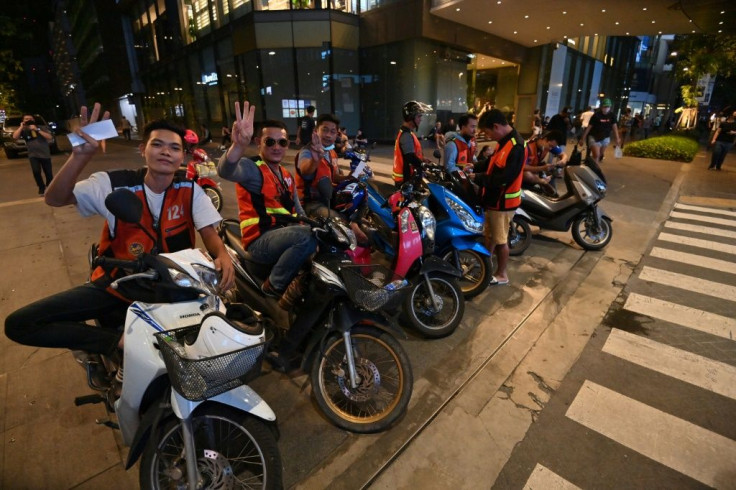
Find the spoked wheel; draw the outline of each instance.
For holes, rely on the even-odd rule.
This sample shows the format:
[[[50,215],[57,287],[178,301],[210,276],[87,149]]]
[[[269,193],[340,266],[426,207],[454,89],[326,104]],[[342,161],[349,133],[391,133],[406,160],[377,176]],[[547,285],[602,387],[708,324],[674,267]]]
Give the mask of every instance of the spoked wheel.
[[[476,296],[485,290],[488,286],[492,278],[492,268],[491,257],[479,253],[473,250],[467,250],[457,251],[459,260],[459,265],[455,260],[455,251],[451,250],[444,255],[443,259],[447,262],[456,266],[462,273],[462,277],[459,282],[463,294],[466,299],[470,299]]]
[[[311,371],[311,381],[314,395],[318,405],[331,422],[343,429],[357,433],[368,433],[382,431],[392,425],[407,408],[413,388],[413,380],[409,359],[400,344],[392,335],[372,327],[360,326],[353,329],[351,333],[352,350],[359,384],[353,389],[350,379],[345,342],[341,336],[333,336],[326,342],[322,356],[313,363]]]
[[[218,212],[222,210],[223,204],[223,198],[222,194],[220,190],[214,187],[210,186],[204,186],[203,189],[212,202],[214,206]]]
[[[457,279],[449,275],[438,273],[430,273],[428,275],[435,301],[433,302],[427,286],[425,276],[419,276],[412,281],[404,302],[404,312],[411,324],[418,330],[427,337],[436,338],[448,335],[456,329],[463,317],[465,305],[464,297]]]
[[[241,412],[219,405],[211,405],[193,418],[193,430],[199,471],[203,480],[203,488],[252,489],[279,489],[283,487],[280,455],[274,435],[264,423]],[[140,484],[142,489],[188,488],[184,443],[179,419],[171,418],[160,429],[161,438],[151,437],[141,459]]]
[[[593,212],[582,214],[576,217],[572,224],[572,236],[576,243],[586,250],[600,250],[606,246],[611,241],[613,232],[612,228],[611,219],[602,216],[598,221],[601,226],[596,226],[594,212]]]
[[[508,237],[509,253],[512,256],[522,255],[531,243],[532,237],[532,232],[530,224],[525,219],[514,216],[511,221]]]

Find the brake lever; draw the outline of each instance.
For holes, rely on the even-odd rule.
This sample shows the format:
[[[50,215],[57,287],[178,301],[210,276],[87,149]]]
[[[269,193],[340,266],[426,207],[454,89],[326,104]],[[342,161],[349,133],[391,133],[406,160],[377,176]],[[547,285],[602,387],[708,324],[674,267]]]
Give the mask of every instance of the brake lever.
[[[125,282],[136,279],[144,279],[155,280],[159,277],[158,273],[154,270],[150,270],[144,272],[132,274],[113,281],[109,286],[113,289],[117,289],[120,283]]]

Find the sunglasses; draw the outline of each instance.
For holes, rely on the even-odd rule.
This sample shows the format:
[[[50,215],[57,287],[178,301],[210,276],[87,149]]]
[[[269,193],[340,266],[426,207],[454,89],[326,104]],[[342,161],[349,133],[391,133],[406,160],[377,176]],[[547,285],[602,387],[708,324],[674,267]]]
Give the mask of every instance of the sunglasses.
[[[269,147],[273,147],[277,142],[281,147],[285,148],[289,145],[289,141],[287,139],[283,138],[282,138],[278,140],[272,139],[274,138],[267,137],[264,141],[266,146]]]

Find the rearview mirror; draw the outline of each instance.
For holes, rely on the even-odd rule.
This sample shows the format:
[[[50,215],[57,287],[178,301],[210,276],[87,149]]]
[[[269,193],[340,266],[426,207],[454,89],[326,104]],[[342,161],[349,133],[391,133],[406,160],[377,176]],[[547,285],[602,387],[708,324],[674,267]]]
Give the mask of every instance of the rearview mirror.
[[[127,189],[116,189],[107,196],[105,200],[105,205],[110,212],[118,219],[124,222],[135,224],[140,222],[143,210],[143,205],[141,200],[136,197],[134,193]]]
[[[439,149],[435,149],[433,152],[433,156],[438,159],[442,158],[441,157],[441,153]]]

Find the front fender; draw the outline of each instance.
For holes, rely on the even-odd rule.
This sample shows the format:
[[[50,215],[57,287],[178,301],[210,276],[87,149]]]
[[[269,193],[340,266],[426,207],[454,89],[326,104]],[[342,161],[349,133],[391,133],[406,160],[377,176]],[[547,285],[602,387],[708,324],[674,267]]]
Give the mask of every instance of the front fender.
[[[419,273],[422,275],[434,272],[441,272],[456,277],[462,277],[462,272],[450,264],[436,256],[429,256],[424,258]]]
[[[267,403],[251,388],[247,385],[242,385],[233,389],[202,401],[194,401],[188,400],[172,389],[171,401],[172,409],[174,413],[178,418],[183,419],[189,417],[197,407],[206,402],[211,401],[230,406],[268,421],[274,421],[276,417],[273,411]]]
[[[196,181],[200,186],[204,188],[206,186],[212,187],[221,190],[219,183],[210,178],[200,178]]]
[[[458,250],[472,250],[486,256],[491,256],[491,254],[486,247],[482,244],[483,236],[476,236],[472,238],[462,237],[454,237],[451,241],[451,248]]]
[[[596,206],[596,212],[598,219],[602,218],[606,218],[612,222],[613,220],[600,206]]]

